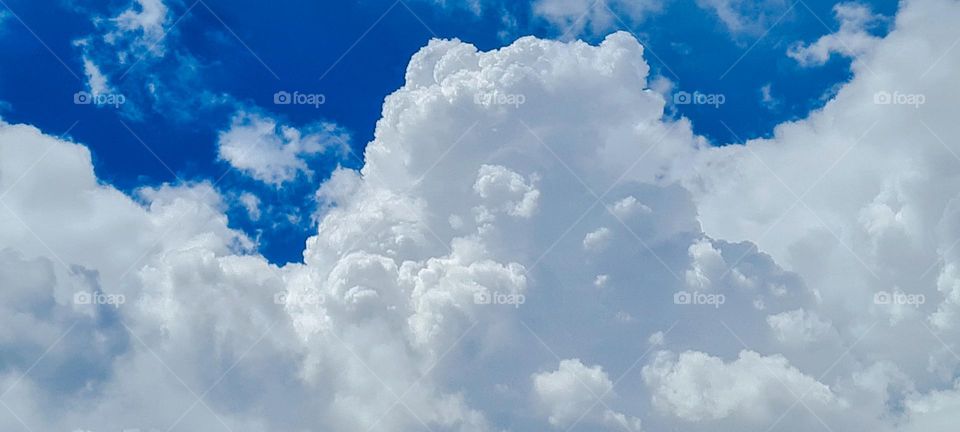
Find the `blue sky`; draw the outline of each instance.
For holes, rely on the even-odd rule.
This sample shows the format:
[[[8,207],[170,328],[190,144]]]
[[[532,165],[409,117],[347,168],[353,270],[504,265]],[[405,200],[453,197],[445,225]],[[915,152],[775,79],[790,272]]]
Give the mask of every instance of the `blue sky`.
[[[836,85],[850,79],[849,58],[834,56],[825,65],[805,68],[785,54],[794,42],[810,42],[837,29],[830,1],[763,3],[741,13],[757,21],[748,29],[735,31],[725,25],[716,12],[689,0],[666,2],[659,11],[634,18],[613,2],[610,7],[617,14],[613,24],[598,30],[572,31],[534,14],[528,2],[487,1],[479,12],[452,1],[443,6],[428,0],[413,1],[367,0],[335,2],[171,1],[163,39],[152,41],[163,48],[163,56],[122,63],[111,60],[117,47],[98,40],[109,31],[109,19],[138,6],[127,1],[59,2],[52,4],[29,1],[4,0],[11,14],[0,27],[0,61],[12,66],[0,70],[0,112],[7,121],[30,123],[52,133],[64,133],[91,147],[98,176],[128,193],[139,186],[186,180],[221,180],[216,186],[227,196],[253,192],[272,211],[258,221],[251,221],[235,201],[229,203],[231,224],[259,238],[261,252],[275,263],[299,261],[303,241],[313,231],[314,191],[336,165],[359,168],[365,145],[371,140],[384,97],[401,86],[409,57],[433,38],[458,38],[485,50],[495,49],[520,36],[581,38],[593,44],[615,29],[633,32],[646,47],[653,74],[672,81],[673,90],[724,95],[723,109],[708,105],[673,105],[666,115],[690,117],[695,131],[719,145],[771,134],[773,125],[798,118],[823,105]],[[217,158],[217,137],[240,107],[258,111],[296,127],[322,121],[335,123],[348,133],[353,154],[343,152],[312,157],[309,162],[313,174],[276,188],[250,179]],[[84,55],[99,65],[109,84],[127,100],[120,109],[73,104],[72,94],[89,89],[84,69]],[[323,94],[325,104],[316,106],[273,104],[277,91]],[[890,17],[897,7],[894,1],[871,2],[874,12]],[[151,83],[161,89],[153,96],[146,90]],[[886,31],[883,25],[870,29],[879,36]],[[302,215],[298,220],[287,220],[291,214]],[[92,40],[86,47],[77,41]]]

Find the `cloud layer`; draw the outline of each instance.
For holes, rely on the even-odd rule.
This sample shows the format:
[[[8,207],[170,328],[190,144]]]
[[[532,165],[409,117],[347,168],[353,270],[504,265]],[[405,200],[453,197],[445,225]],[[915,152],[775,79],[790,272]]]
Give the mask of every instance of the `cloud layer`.
[[[304,263],[276,267],[254,252],[249,238],[228,227],[221,196],[208,182],[145,188],[130,197],[96,179],[88,149],[25,125],[0,124],[0,273],[3,301],[0,428],[44,430],[385,430],[489,431],[506,430],[807,430],[948,431],[956,424],[960,284],[956,249],[959,180],[952,106],[960,97],[952,72],[960,66],[960,51],[952,51],[960,7],[946,0],[913,0],[903,4],[889,35],[854,55],[854,77],[827,106],[806,119],[781,125],[769,139],[715,148],[692,133],[689,121],[664,119],[665,96],[648,89],[649,69],[639,43],[626,33],[611,34],[598,46],[523,38],[499,50],[483,52],[463,42],[434,40],[411,58],[403,87],[387,97],[362,170],[339,169],[317,194],[330,206],[304,248]],[[317,141],[252,116],[221,136],[221,154],[235,142],[265,142],[270,155],[240,167],[262,181],[276,184],[307,170],[300,157],[315,153]]]

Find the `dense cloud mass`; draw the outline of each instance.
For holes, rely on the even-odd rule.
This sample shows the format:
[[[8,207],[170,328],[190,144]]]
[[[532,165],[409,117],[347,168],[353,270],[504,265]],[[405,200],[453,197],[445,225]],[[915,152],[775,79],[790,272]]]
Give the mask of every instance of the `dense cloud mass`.
[[[842,54],[853,56],[853,77],[827,106],[802,120],[780,125],[771,138],[716,148],[692,132],[689,120],[665,118],[666,96],[648,89],[651,78],[641,45],[627,33],[613,33],[597,46],[525,38],[489,53],[459,41],[433,40],[410,60],[403,87],[387,97],[362,170],[338,169],[316,194],[327,208],[304,250],[304,263],[276,267],[255,252],[255,242],[229,227],[222,198],[209,182],[142,188],[131,197],[96,179],[88,148],[25,125],[0,124],[0,320],[0,430],[65,430],[407,431],[676,430],[701,431],[952,431],[959,420],[960,256],[957,251],[960,180],[954,118],[960,50],[954,50],[960,5],[951,0],[913,0],[903,3],[888,36]],[[221,137],[221,155],[264,182],[277,184],[308,171],[300,158],[324,148],[318,141],[257,116],[247,116]],[[261,139],[276,158],[260,166],[229,150]]]

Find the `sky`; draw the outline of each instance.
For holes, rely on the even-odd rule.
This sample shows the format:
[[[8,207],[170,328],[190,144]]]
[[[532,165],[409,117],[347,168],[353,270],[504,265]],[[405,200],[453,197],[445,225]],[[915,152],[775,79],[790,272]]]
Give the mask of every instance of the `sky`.
[[[672,2],[634,12],[629,3],[598,3],[591,14],[554,18],[523,2],[485,2],[476,9],[466,2],[396,1],[282,2],[276,5],[259,2],[59,2],[55,4],[8,0],[0,60],[9,65],[0,76],[1,115],[10,122],[27,122],[57,135],[64,134],[91,147],[98,176],[124,191],[176,181],[213,180],[226,192],[256,196],[272,217],[250,220],[242,206],[230,206],[231,225],[258,239],[259,250],[274,263],[302,262],[302,244],[316,226],[310,215],[318,206],[312,194],[336,166],[361,167],[365,145],[372,139],[384,97],[401,86],[408,59],[432,38],[457,38],[489,51],[523,35],[571,40],[576,38],[595,43],[614,30],[630,31],[645,44],[652,73],[675,91],[723,95],[724,110],[708,104],[671,105],[668,116],[691,118],[697,132],[719,145],[769,135],[776,124],[801,117],[823,105],[837,85],[849,79],[849,59],[838,55],[819,67],[805,67],[784,54],[795,43],[812,41],[839,28],[829,2],[794,4],[771,2],[754,11],[746,4],[735,5],[733,30],[711,7],[691,1]],[[252,111],[299,129],[320,122],[336,123],[350,152],[334,152],[311,158],[313,176],[299,176],[277,188],[249,178],[218,158],[217,139],[240,111]],[[113,93],[124,95],[122,107],[75,105],[71,95],[91,90],[88,63]],[[277,105],[272,98],[278,92],[318,95],[314,105]],[[870,4],[875,13],[889,17],[896,10],[894,1]],[[865,30],[881,36],[887,28],[879,21]],[[704,65],[727,65],[723,70],[703,72]]]
[[[960,271],[958,210],[960,158],[956,112],[960,5],[951,0],[860,1],[616,0],[354,0],[333,2],[184,0],[32,1],[0,0],[0,381],[0,429],[29,431],[581,431],[952,431],[960,411]]]

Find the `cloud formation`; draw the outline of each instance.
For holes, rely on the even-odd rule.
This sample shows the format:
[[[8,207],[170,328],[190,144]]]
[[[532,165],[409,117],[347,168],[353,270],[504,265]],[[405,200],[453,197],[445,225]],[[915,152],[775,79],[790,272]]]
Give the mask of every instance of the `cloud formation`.
[[[284,183],[296,179],[298,175],[312,176],[313,172],[308,166],[308,160],[330,150],[343,149],[348,145],[349,136],[335,125],[328,123],[320,123],[308,126],[302,130],[287,125],[279,124],[277,120],[255,112],[240,110],[232,118],[230,127],[218,135],[218,156],[233,167],[259,181],[278,187]]]
[[[838,3],[833,8],[836,20],[841,24],[836,32],[821,37],[811,44],[805,44],[801,42],[796,43],[788,50],[787,54],[803,66],[817,66],[825,64],[834,53],[847,57],[857,57],[874,47],[880,38],[870,34],[869,30],[884,20],[882,16],[874,14],[868,6],[857,3]]]
[[[531,5],[534,14],[544,20],[557,29],[565,37],[570,38],[585,34],[592,35],[602,35],[614,29],[625,27],[628,22],[635,24],[650,14],[658,12],[662,7],[662,2],[647,0],[638,1],[620,0],[538,0]]]
[[[228,226],[221,195],[208,182],[145,188],[129,197],[96,178],[88,149],[24,125],[0,124],[0,280],[4,282],[2,346],[14,354],[0,363],[0,429],[99,430],[379,430],[534,431],[575,427],[585,430],[682,430],[810,429],[947,432],[956,424],[957,317],[957,163],[951,145],[958,134],[949,108],[960,96],[952,72],[960,68],[960,55],[950,49],[960,8],[949,0],[912,0],[903,4],[891,33],[853,61],[854,77],[827,106],[805,119],[780,125],[771,138],[715,148],[693,133],[687,119],[664,120],[665,97],[647,88],[651,79],[641,44],[625,33],[613,33],[597,46],[523,38],[499,50],[484,52],[459,41],[433,40],[410,60],[403,87],[387,97],[362,170],[339,169],[318,191],[328,204],[299,264],[276,267],[252,250],[252,241]],[[263,116],[247,115],[221,136],[221,146],[264,141],[264,159],[224,158],[269,184],[303,173],[301,161],[323,142]]]

